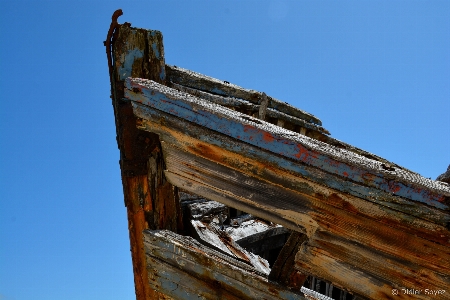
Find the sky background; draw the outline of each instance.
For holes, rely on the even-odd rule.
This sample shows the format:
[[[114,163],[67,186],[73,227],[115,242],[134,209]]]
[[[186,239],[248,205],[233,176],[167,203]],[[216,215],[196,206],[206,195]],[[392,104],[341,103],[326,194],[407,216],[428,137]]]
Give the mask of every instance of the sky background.
[[[113,11],[122,7],[124,14],[118,22],[130,22],[133,26],[163,31],[166,62],[265,93],[309,112],[320,118],[333,137],[383,157],[433,180],[447,169],[450,158],[450,1],[158,1],[0,1],[0,300],[43,299],[135,299],[126,215],[121,182],[107,63],[104,44]]]

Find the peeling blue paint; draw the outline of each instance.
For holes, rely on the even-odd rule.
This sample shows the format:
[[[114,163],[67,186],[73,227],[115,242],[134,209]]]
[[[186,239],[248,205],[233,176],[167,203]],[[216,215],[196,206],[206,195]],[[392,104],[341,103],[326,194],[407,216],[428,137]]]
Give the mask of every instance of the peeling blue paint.
[[[208,144],[261,161],[278,167],[279,168],[300,176],[317,183],[331,188],[341,192],[347,193],[353,196],[364,199],[379,205],[381,209],[391,209],[398,210],[400,206],[404,207],[403,211],[409,215],[427,219],[440,224],[444,225],[450,222],[450,215],[437,215],[423,208],[419,210],[409,206],[404,206],[406,200],[393,199],[391,194],[369,186],[359,184],[352,181],[341,178],[325,172],[314,170],[306,166],[280,156],[274,155],[255,147],[250,147],[243,143],[238,142],[234,143],[217,135],[202,135],[187,126],[184,133]],[[163,113],[158,110],[145,106],[139,106],[133,103],[133,106],[138,115],[143,116],[156,123],[164,124],[169,122],[170,115]],[[176,145],[179,141],[167,134],[165,138],[169,138],[167,141]],[[302,186],[302,190],[306,187]]]
[[[192,122],[250,144],[283,156],[306,164],[320,169],[329,173],[350,179],[356,182],[374,187],[388,193],[392,193],[399,196],[416,201],[421,202],[440,209],[450,209],[447,205],[441,202],[444,199],[442,195],[434,194],[424,188],[420,191],[413,187],[404,184],[400,182],[395,182],[396,186],[393,190],[391,180],[384,178],[384,174],[378,173],[370,173],[366,170],[352,166],[342,162],[337,161],[327,156],[309,149],[299,143],[271,133],[257,127],[250,122],[242,120],[235,120],[232,118],[226,118],[207,110],[203,109],[199,104],[195,104],[185,100],[177,98],[173,99],[169,96],[156,90],[151,90],[138,85],[126,79],[126,88],[140,87],[143,97],[127,90],[125,90],[125,97]],[[369,181],[366,174],[370,175]]]
[[[119,68],[119,76],[120,80],[124,80],[129,77],[132,76],[132,68],[135,61],[137,59],[143,58],[144,54],[145,53],[141,50],[137,48],[130,50],[128,50],[124,57],[122,65]]]

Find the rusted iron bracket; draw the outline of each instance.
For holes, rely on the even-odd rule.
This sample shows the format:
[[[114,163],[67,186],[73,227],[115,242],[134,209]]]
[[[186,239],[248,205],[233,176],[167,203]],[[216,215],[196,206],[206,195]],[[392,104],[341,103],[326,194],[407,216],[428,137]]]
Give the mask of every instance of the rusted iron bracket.
[[[119,25],[117,21],[118,18],[122,15],[123,15],[122,9],[119,9],[114,12],[112,16],[112,20],[107,35],[106,39],[103,43],[106,48],[106,52],[108,61],[109,74],[111,79],[112,79],[113,66],[112,59],[112,43],[113,45],[116,37],[116,35],[117,29]]]

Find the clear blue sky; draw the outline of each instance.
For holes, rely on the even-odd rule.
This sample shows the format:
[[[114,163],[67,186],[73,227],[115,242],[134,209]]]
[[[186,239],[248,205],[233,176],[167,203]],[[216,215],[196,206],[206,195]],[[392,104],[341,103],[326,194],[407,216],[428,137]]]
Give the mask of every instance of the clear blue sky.
[[[448,167],[450,156],[450,1],[206,1],[202,2],[146,1],[10,1],[0,0],[0,142],[0,300],[51,299],[131,299],[135,298],[126,218],[119,167],[106,57],[103,45],[114,9],[122,8],[124,13],[119,22],[131,22],[133,26],[161,30],[164,36],[166,62],[266,93],[316,115],[334,137],[374,153],[421,174],[434,179]]]

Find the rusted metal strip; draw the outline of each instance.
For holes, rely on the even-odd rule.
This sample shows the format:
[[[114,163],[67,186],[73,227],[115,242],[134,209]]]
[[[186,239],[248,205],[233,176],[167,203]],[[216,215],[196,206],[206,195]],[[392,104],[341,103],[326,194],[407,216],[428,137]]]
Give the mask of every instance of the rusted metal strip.
[[[258,275],[255,269],[249,265],[234,259],[209,248],[188,237],[181,236],[168,231],[145,231],[144,235],[149,274],[149,284],[166,294],[178,299],[238,299],[242,300],[265,299],[304,299],[301,293],[291,291]],[[165,266],[160,268],[159,264]]]
[[[419,175],[391,167],[387,168],[384,164],[355,154],[298,134],[294,134],[277,126],[235,112],[220,106],[209,103],[203,100],[147,80],[127,78],[126,83],[125,97],[131,100],[157,109],[229,136],[233,138],[267,150],[273,153],[302,163],[355,182],[376,188],[383,192],[391,193],[404,198],[423,203],[444,210],[449,210],[450,194],[450,187],[442,183],[427,179]]]
[[[166,65],[168,79],[175,83],[222,96],[239,98],[258,104],[259,98],[259,93],[253,90],[248,90],[233,84],[197,73],[183,68]],[[311,114],[294,107],[286,103],[271,97],[268,97],[269,102],[268,107],[317,125],[321,126],[322,122],[316,117]]]

